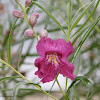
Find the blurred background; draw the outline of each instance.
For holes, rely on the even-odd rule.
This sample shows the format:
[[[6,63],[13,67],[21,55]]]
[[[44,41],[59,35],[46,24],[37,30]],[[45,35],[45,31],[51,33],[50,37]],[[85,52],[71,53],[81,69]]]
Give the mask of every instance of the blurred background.
[[[91,97],[87,99],[88,100],[100,100],[100,23],[98,23],[91,33],[87,40],[85,42],[75,60],[74,64],[75,66],[79,66],[79,71],[78,75],[83,76],[85,76],[90,79],[93,84],[93,93]],[[39,84],[45,91],[49,91],[52,86],[53,82],[42,84],[39,79],[38,76],[34,75],[35,71],[38,69],[34,66],[34,62],[37,57],[39,57],[36,50],[36,46],[37,42],[36,38],[32,37],[34,38],[26,38],[22,52],[19,71],[26,77],[33,82]],[[11,27],[14,22],[16,18],[13,17],[12,12],[14,10],[21,10],[18,4],[15,3],[14,0],[0,0],[0,58],[1,58],[7,62],[7,56],[8,40]],[[36,6],[36,5],[32,4],[28,10],[27,15],[28,13],[28,17],[30,17],[32,13],[37,12],[41,15],[40,16],[35,26],[35,30],[37,34],[38,34],[41,29],[45,29],[48,31],[49,35],[50,38],[55,39],[61,38],[66,40],[66,38],[64,34],[61,30],[50,18],[46,13]],[[26,22],[22,19],[18,19],[14,29],[12,38],[11,43],[11,64],[15,69],[17,68],[18,58],[24,37],[24,31],[29,28],[30,28]],[[56,8],[67,21],[67,18],[68,20],[66,11],[67,7],[67,0],[36,0],[34,1],[38,1],[43,3],[38,3],[50,12],[59,22],[67,33],[68,32],[66,23],[65,22],[56,10],[51,7],[52,6]],[[17,96],[18,96],[17,100],[46,100],[47,96],[43,94],[34,87],[31,85],[22,85],[19,90]],[[23,81],[22,79],[11,79],[13,80],[9,80],[2,83],[0,83],[0,100],[11,100],[12,92],[13,89],[16,84],[17,83]],[[100,3],[99,5],[92,17],[82,31],[71,38],[71,42],[74,43],[74,48],[76,48],[81,38],[86,31],[86,27],[90,25],[93,21],[95,19],[100,15]],[[91,2],[93,0],[85,0],[80,3],[79,0],[74,0],[74,4],[72,12],[72,18],[78,10],[82,7],[82,8],[78,13],[74,20],[78,17],[87,5],[87,4]],[[82,84],[78,83],[76,91],[80,98],[80,100],[86,100],[88,91],[87,87],[84,84],[80,83]],[[78,28],[82,25],[92,11],[96,4],[97,0],[95,0],[95,1],[89,8],[78,24],[73,30],[71,33],[71,36],[76,32]],[[0,67],[0,78],[12,76],[17,74],[7,67],[5,67],[5,71],[4,73]],[[60,92],[58,85],[57,86],[56,82],[51,92],[51,94],[58,98],[59,99],[63,96]],[[63,90],[65,89],[66,80],[64,79],[66,78],[61,75],[59,75],[58,79],[60,83]],[[20,0],[22,5],[24,6],[25,0]],[[71,81],[72,80],[68,80],[68,86],[70,85]],[[78,39],[76,38],[79,34],[81,36]],[[73,100],[78,100],[74,98],[73,98]],[[51,99],[49,98],[49,100],[53,100]],[[86,5],[83,7],[81,6]],[[3,96],[6,95],[6,97]],[[77,39],[76,41],[74,40]]]

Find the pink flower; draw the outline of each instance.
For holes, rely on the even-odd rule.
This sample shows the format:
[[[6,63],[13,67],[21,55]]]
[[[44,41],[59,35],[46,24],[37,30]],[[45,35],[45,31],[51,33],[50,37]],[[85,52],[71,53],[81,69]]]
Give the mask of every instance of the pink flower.
[[[73,75],[74,67],[75,66],[68,61],[67,60],[66,58],[73,52],[74,52],[74,48],[72,46],[71,42],[66,42],[66,41],[62,39],[52,40],[53,39],[42,37],[44,38],[40,39],[38,43],[36,49],[37,47],[37,52],[40,56],[41,54],[41,57],[36,59],[35,61],[35,65],[38,69],[39,70],[35,72],[35,76],[36,75],[40,76],[38,77],[42,79],[41,81],[44,83],[52,81],[56,78],[57,72],[58,72],[64,76],[65,77],[67,77],[71,79],[71,80],[75,80],[73,79],[77,76]]]

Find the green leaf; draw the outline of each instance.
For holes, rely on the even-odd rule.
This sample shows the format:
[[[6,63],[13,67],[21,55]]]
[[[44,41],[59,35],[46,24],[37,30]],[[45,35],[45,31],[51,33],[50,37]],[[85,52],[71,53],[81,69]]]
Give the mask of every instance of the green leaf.
[[[5,66],[1,66],[0,68],[3,68],[7,66]]]
[[[66,20],[62,15],[56,8],[51,5],[49,5],[45,3],[42,3],[49,6],[55,10],[57,13],[58,11],[58,13],[62,18],[65,22],[67,26],[67,21]]]
[[[66,33],[63,28],[53,15],[47,10],[43,7],[37,3],[33,1],[34,2],[32,3],[36,5],[43,10],[45,12],[46,12],[49,17],[57,24],[64,33],[66,37],[67,37]]]
[[[90,19],[93,14],[96,10],[96,9],[98,6],[100,1],[98,0],[98,3],[97,1],[96,5],[91,13],[87,19],[84,23],[85,24],[82,24],[80,28],[74,33],[72,37],[83,28]]]
[[[24,44],[26,37],[25,39],[25,35],[22,43],[22,44],[20,48],[21,48],[20,51],[20,53],[18,59],[17,70],[19,70],[20,62],[21,57]]]
[[[13,77],[10,77],[0,78],[0,82],[1,82],[12,79],[20,78],[22,77],[11,76]]]
[[[26,84],[26,82],[19,82],[21,83],[17,83],[13,89],[13,96],[12,100],[16,100],[16,98],[18,91],[21,86]]]
[[[80,33],[78,33],[72,42],[72,45],[74,45],[74,44],[77,40],[84,32],[84,30],[85,32],[87,28],[88,30],[89,26],[93,25],[91,24],[87,26],[83,29],[81,29]],[[71,38],[72,38],[72,37],[71,36]]]
[[[73,24],[70,30],[70,33],[73,29],[78,23],[84,15],[85,13],[94,1],[92,1],[81,14]]]
[[[16,23],[18,19],[17,18],[12,26],[9,36],[8,43],[8,49],[7,53],[8,59],[8,63],[10,63],[11,50],[11,44],[12,34]]]
[[[74,53],[73,57],[71,61],[71,63],[73,63],[75,58],[77,55],[80,49],[87,38],[95,26],[99,21],[100,20],[100,16],[95,20],[94,21],[92,25],[91,25],[82,38],[79,43]]]
[[[74,86],[74,91],[76,98],[76,100],[80,100],[79,97],[78,93],[77,92],[75,87]]]
[[[41,87],[40,85],[33,83],[21,82],[19,83],[17,83],[13,89],[13,99],[11,100],[16,100],[16,97],[18,93],[18,91],[20,88],[22,86],[26,84],[31,84],[35,86],[35,85]]]
[[[89,89],[88,98],[92,93],[93,89],[93,85],[92,84],[86,77],[82,76],[78,76],[78,78],[77,76],[69,87],[66,93],[66,96],[68,94],[70,90],[74,85],[77,81],[82,81]]]

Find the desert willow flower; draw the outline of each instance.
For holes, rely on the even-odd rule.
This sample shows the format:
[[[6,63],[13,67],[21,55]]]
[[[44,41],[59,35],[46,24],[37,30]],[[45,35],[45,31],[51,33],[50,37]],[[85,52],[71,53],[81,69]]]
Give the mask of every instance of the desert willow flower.
[[[41,82],[45,83],[48,82],[53,81],[55,79],[58,72],[64,76],[65,77],[67,77],[71,79],[71,80],[75,80],[73,79],[77,76],[73,75],[74,67],[75,69],[74,65],[69,62],[66,58],[73,52],[74,52],[74,49],[71,43],[72,42],[66,42],[66,41],[62,39],[52,40],[51,38],[47,38],[43,37],[44,38],[41,38],[37,44],[36,49],[37,49],[37,53],[42,57],[36,59],[35,61],[35,65],[38,69],[39,70],[35,72],[35,75],[38,75],[39,78],[41,78]]]

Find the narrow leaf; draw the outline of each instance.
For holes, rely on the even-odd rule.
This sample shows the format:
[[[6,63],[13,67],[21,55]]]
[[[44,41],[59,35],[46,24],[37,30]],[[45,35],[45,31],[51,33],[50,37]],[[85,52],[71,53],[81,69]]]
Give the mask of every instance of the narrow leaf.
[[[17,18],[12,26],[9,36],[8,45],[8,50],[7,54],[8,58],[8,63],[10,63],[11,50],[11,44],[12,34],[16,23],[18,19]]]
[[[80,49],[87,38],[95,26],[99,21],[100,19],[100,15],[93,23],[86,32],[80,41],[74,53],[73,57],[71,61],[73,63],[75,58],[77,55]]]
[[[89,89],[88,98],[92,93],[93,89],[93,85],[92,84],[86,77],[82,76],[78,76],[78,78],[77,76],[69,87],[67,91],[66,96],[68,94],[70,90],[74,85],[77,81],[82,81],[85,85],[86,83],[86,85]]]
[[[83,25],[74,33],[72,37],[83,28],[90,19],[93,14],[96,10],[97,6],[98,7],[100,0],[98,0],[97,4],[96,5],[91,13],[87,19],[84,23],[85,24],[81,24]]]
[[[16,100],[16,97],[18,93],[18,91],[20,88],[22,86],[26,84],[31,84],[35,86],[35,85],[41,87],[40,85],[33,83],[21,82],[19,83],[17,83],[13,89],[13,99],[11,100]]]
[[[73,29],[78,23],[84,15],[85,13],[86,12],[93,2],[94,1],[92,1],[81,14],[74,23],[71,28],[70,31],[70,33]]]
[[[16,100],[16,96],[18,92],[18,91],[21,86],[26,84],[26,82],[19,82],[21,83],[17,83],[13,89],[13,96],[12,100]]]
[[[11,76],[13,77],[10,77],[0,78],[0,82],[1,82],[12,79],[20,78],[22,77]]]

